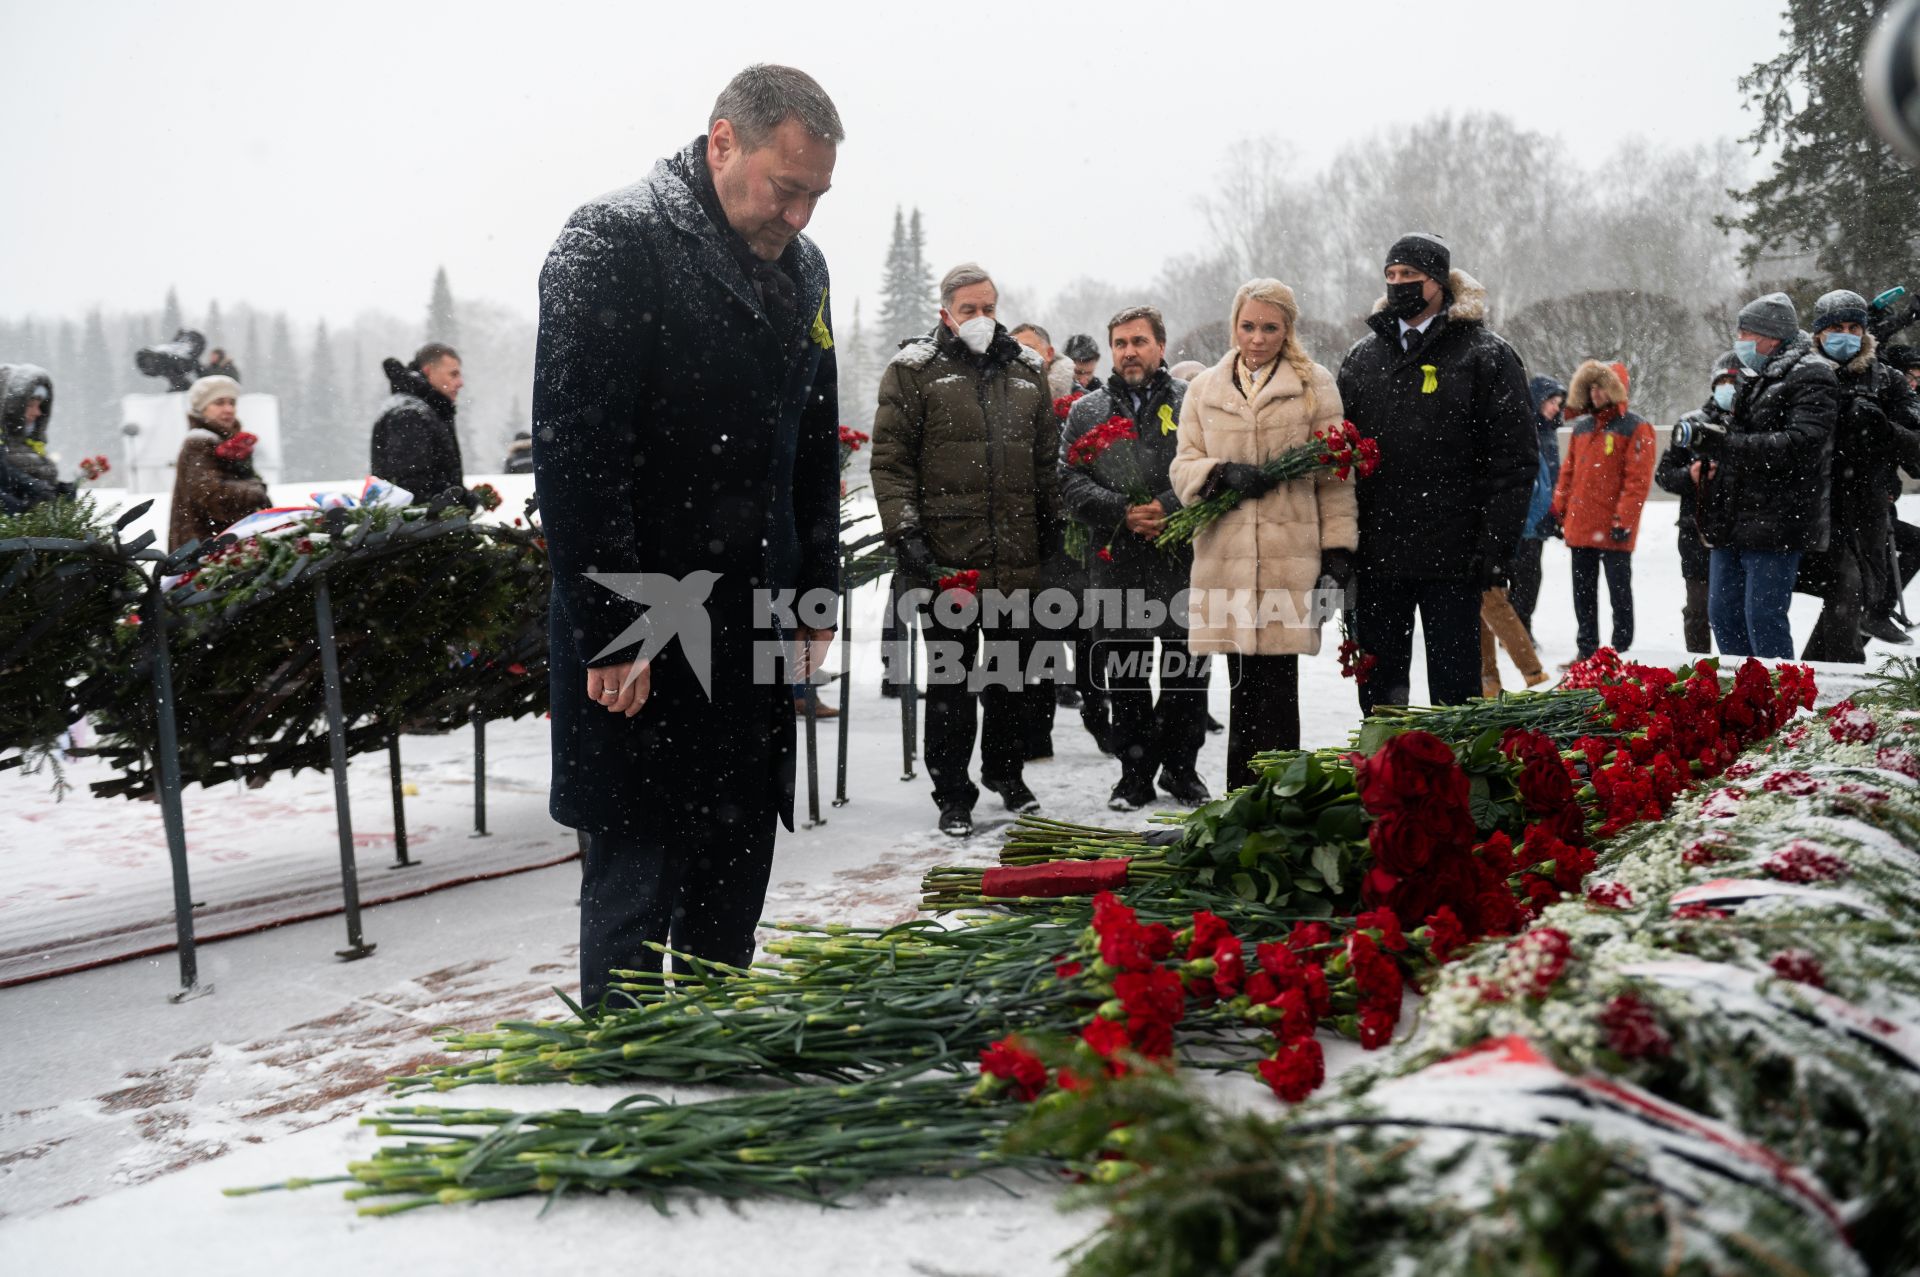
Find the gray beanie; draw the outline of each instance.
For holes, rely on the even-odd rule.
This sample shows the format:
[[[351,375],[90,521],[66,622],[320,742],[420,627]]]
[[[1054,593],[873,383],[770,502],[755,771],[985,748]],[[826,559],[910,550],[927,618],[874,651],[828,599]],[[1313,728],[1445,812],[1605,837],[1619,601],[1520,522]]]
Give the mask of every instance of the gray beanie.
[[[1724,376],[1730,374],[1738,374],[1744,366],[1736,353],[1730,351],[1723,354],[1715,360],[1710,375],[1710,383],[1716,383]]]
[[[1736,327],[1737,331],[1746,331],[1765,337],[1788,341],[1793,339],[1799,331],[1797,311],[1791,299],[1784,292],[1773,292],[1750,302],[1739,311]]]
[[[1827,328],[1850,322],[1865,325],[1868,319],[1868,308],[1866,300],[1858,293],[1843,289],[1828,292],[1817,299],[1814,307],[1811,329],[1816,334]]]

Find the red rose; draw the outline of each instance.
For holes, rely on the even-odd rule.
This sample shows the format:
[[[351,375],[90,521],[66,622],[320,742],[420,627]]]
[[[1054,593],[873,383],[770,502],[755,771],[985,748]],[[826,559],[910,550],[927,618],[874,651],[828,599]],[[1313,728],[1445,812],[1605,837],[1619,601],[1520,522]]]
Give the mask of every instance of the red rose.
[[[1671,1054],[1672,1041],[1660,1025],[1651,1008],[1631,994],[1622,994],[1613,998],[1601,1014],[1600,1023],[1605,1031],[1609,1049],[1626,1059],[1663,1058]]]
[[[1433,734],[1416,730],[1394,735],[1371,756],[1356,764],[1356,782],[1363,805],[1375,815],[1395,811],[1430,810],[1435,807],[1466,807],[1471,784],[1455,759],[1452,748]]]

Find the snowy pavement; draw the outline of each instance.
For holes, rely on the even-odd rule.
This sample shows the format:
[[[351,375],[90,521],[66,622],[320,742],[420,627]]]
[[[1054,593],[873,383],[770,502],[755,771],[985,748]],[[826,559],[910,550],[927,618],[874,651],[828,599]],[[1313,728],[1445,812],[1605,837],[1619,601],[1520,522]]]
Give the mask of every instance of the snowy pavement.
[[[431,1028],[557,1012],[548,988],[574,986],[578,866],[562,864],[368,908],[364,928],[379,950],[361,962],[339,963],[340,918],[319,918],[205,945],[200,962],[213,994],[175,1006],[172,953],[0,990],[0,1073],[8,1099],[0,1118],[0,1250],[12,1267],[79,1273],[443,1271],[631,1261],[638,1243],[656,1271],[763,1272],[777,1237],[782,1265],[797,1272],[968,1274],[1061,1271],[1060,1252],[1098,1222],[1055,1212],[1051,1189],[1014,1182],[1018,1199],[989,1184],[907,1183],[862,1195],[840,1212],[777,1202],[729,1211],[716,1202],[663,1219],[634,1200],[568,1200],[537,1221],[538,1202],[510,1202],[361,1221],[331,1188],[226,1200],[218,1188],[336,1172],[372,1145],[356,1117],[382,1104],[381,1079],[432,1057]],[[780,836],[766,917],[884,924],[912,916],[921,872],[937,863],[990,860],[999,837],[997,803],[983,795],[981,833],[961,845],[938,835],[923,769],[902,782],[899,708],[878,696],[878,587],[859,600],[848,807],[832,808],[834,723],[819,726],[824,825]],[[166,860],[154,806],[75,793],[53,804],[40,778],[0,775],[0,828],[14,885],[72,883],[93,872],[103,893],[166,890]],[[333,869],[331,809],[306,800],[326,781],[310,773],[251,790],[193,791],[187,819],[198,900],[248,889],[244,861],[221,872],[220,848],[248,847],[259,866]],[[499,833],[563,851],[572,837],[544,817],[544,719],[489,729],[489,822]],[[422,858],[464,854],[471,741],[459,735],[406,740],[410,779],[446,812],[413,816]],[[1052,816],[1119,824],[1103,807],[1118,765],[1096,753],[1069,710],[1055,729],[1056,758],[1030,766],[1028,780]],[[1635,563],[1641,660],[1680,660],[1679,583],[1668,504],[1655,504]],[[1303,732],[1308,746],[1341,743],[1357,718],[1352,685],[1340,679],[1330,653],[1302,663]],[[385,757],[374,754],[354,764],[354,825],[370,837],[361,859],[363,881],[386,873]],[[1552,543],[1537,628],[1550,666],[1573,655],[1566,551]],[[487,1088],[462,1092],[462,1102],[595,1107],[624,1094],[620,1088]],[[1217,787],[1224,768],[1224,736],[1210,736],[1201,755],[1201,774]],[[1795,598],[1794,633],[1805,635],[1819,603]],[[1226,688],[1216,676],[1213,713],[1226,719]],[[118,849],[128,861],[109,872],[92,866]],[[34,899],[57,922],[57,889]]]

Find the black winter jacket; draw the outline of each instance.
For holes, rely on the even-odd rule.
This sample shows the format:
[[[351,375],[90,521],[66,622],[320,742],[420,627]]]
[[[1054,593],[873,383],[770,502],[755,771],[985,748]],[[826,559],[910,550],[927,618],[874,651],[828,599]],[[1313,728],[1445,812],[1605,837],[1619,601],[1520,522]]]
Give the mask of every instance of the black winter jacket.
[[[1396,321],[1377,310],[1367,323],[1373,331],[1350,348],[1336,378],[1348,419],[1381,447],[1378,470],[1358,483],[1360,568],[1381,578],[1470,579],[1491,566],[1502,566],[1521,533],[1537,473],[1538,446],[1526,372],[1515,350],[1486,326],[1487,290],[1462,271],[1450,275],[1451,305],[1432,322],[1421,345],[1410,354],[1402,350]]]
[[[1138,467],[1140,481],[1168,515],[1182,506],[1169,479],[1169,466],[1178,450],[1177,426],[1188,385],[1171,377],[1164,365],[1145,383],[1141,407],[1135,411],[1131,391],[1117,374],[1075,403],[1060,440],[1060,484],[1062,501],[1067,513],[1087,526],[1096,547],[1112,542],[1111,562],[1095,557],[1088,566],[1090,589],[1139,590],[1167,605],[1189,585],[1192,562],[1191,546],[1166,553],[1122,524],[1128,509],[1128,464]],[[1128,453],[1126,459],[1110,448],[1091,469],[1067,464],[1072,443],[1118,414],[1135,422],[1137,441],[1115,445]]]
[[[423,505],[441,496],[463,500],[465,493],[461,451],[455,427],[455,404],[431,386],[424,374],[390,357],[382,363],[392,391],[371,431],[371,474],[407,490],[415,501]]]
[[[1836,366],[1815,350],[1810,336],[1803,332],[1776,352],[1758,373],[1742,369],[1724,452],[1699,494],[1699,517],[1702,536],[1710,546],[1780,552],[1821,550],[1827,545],[1830,528],[1829,486],[1837,404]]]
[[[638,183],[582,205],[561,231],[543,267],[533,403],[534,466],[554,578],[550,622],[553,756],[552,815],[562,824],[593,831],[644,831],[674,840],[704,837],[722,816],[769,804],[790,828],[795,760],[793,699],[789,686],[755,670],[756,642],[774,638],[758,591],[836,594],[839,585],[838,408],[826,261],[808,237],[796,236],[777,263],[783,294],[772,308],[723,220],[717,222],[693,184],[706,176],[706,138],[701,136]],[[634,718],[610,714],[585,700],[586,668],[633,660],[651,607],[606,587],[587,573],[662,574],[679,582],[674,598],[704,597],[705,635],[678,626],[652,661],[652,697]],[[690,651],[710,652],[706,687]]]

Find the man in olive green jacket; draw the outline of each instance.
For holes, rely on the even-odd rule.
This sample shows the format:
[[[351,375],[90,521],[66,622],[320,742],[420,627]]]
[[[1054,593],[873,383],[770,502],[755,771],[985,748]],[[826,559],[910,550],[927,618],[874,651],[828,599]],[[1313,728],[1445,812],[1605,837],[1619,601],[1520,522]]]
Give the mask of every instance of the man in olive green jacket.
[[[901,572],[913,586],[936,589],[942,573],[977,570],[980,591],[1036,592],[1044,585],[1044,565],[1061,537],[1056,467],[1058,427],[1042,364],[996,322],[997,290],[987,272],[969,262],[950,271],[941,283],[940,323],[928,336],[906,342],[882,375],[873,433],[871,478],[886,538],[896,551]],[[965,837],[978,791],[967,775],[976,731],[976,697],[983,707],[982,782],[1016,812],[1039,809],[1022,777],[1026,748],[1053,695],[1052,685],[1018,680],[1016,688],[996,677],[1014,666],[1026,671],[1036,640],[1047,637],[1035,624],[982,626],[979,608],[968,609],[971,620],[942,622],[940,608],[927,612],[929,676],[924,752],[943,831]],[[988,677],[974,677],[981,638],[989,642]],[[940,677],[942,667],[968,675]]]

